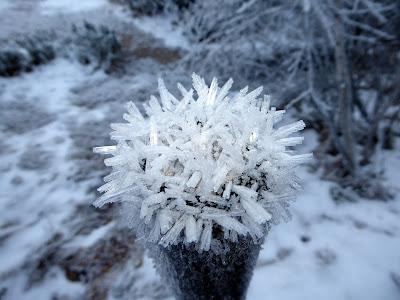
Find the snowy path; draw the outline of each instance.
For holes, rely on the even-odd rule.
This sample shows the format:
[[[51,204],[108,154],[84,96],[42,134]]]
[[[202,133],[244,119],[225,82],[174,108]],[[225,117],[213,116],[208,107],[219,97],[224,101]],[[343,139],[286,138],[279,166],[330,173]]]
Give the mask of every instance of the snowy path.
[[[68,220],[78,204],[87,204],[86,186],[77,184],[71,180],[74,170],[74,163],[68,158],[71,145],[67,125],[74,120],[78,121],[82,113],[69,105],[70,88],[91,75],[78,64],[73,64],[65,60],[59,60],[48,66],[39,69],[33,73],[10,79],[4,79],[0,81],[6,89],[1,96],[2,103],[11,103],[15,101],[23,101],[27,115],[20,115],[5,111],[3,106],[3,114],[7,113],[10,120],[19,126],[18,122],[27,122],[30,113],[35,114],[34,107],[50,118],[48,123],[41,127],[33,123],[33,128],[26,128],[26,132],[16,135],[5,132],[0,133],[2,139],[10,149],[1,156],[1,163],[9,170],[2,173],[1,188],[1,232],[3,236],[11,235],[2,242],[0,261],[2,274],[12,273],[23,266],[32,254],[33,250],[38,249],[57,233],[69,235],[69,229],[62,224]],[[15,296],[9,298],[18,299],[24,287],[23,281],[13,281]],[[64,278],[65,283],[56,289],[68,291],[70,286]],[[52,290],[48,290],[48,295],[52,295]],[[63,277],[58,278],[60,284]],[[81,286],[79,293],[83,290]]]
[[[0,133],[1,144],[0,219],[0,276],[1,280],[0,289],[5,291],[6,299],[49,299],[56,295],[67,295],[79,299],[85,291],[84,284],[68,280],[58,266],[64,264],[58,260],[46,257],[53,251],[63,254],[78,253],[84,249],[97,249],[104,239],[112,238],[116,231],[115,222],[96,220],[95,209],[90,206],[96,195],[91,190],[93,186],[98,186],[101,176],[96,169],[90,170],[85,164],[91,163],[91,157],[85,158],[95,145],[104,143],[108,130],[108,121],[104,122],[106,106],[98,106],[94,109],[89,109],[76,100],[83,86],[89,86],[94,83],[105,82],[107,75],[100,71],[95,73],[79,64],[63,59],[58,59],[49,64],[38,68],[33,72],[14,78],[0,79],[1,95],[1,116],[0,125],[4,129]],[[138,294],[142,294],[140,286],[144,286],[153,280],[158,280],[150,262],[146,258],[144,266],[129,273],[135,275],[136,282],[133,286]],[[43,259],[49,260],[43,274],[37,274],[37,265]],[[89,124],[98,125],[101,132],[100,136],[96,135],[98,129],[89,126],[90,132],[83,132]],[[143,255],[139,251],[135,259],[141,260]],[[97,164],[103,169],[102,162],[97,160]],[[43,276],[38,284],[34,279]],[[16,111],[15,104],[21,111]],[[85,207],[91,208],[87,213]]]

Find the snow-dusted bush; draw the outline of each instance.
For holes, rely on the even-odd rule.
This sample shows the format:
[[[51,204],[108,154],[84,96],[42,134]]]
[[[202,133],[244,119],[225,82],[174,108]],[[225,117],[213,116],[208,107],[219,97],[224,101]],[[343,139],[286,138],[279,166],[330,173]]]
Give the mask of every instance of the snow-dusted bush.
[[[121,45],[119,40],[116,35],[116,33],[105,26],[102,25],[97,27],[91,23],[85,22],[83,26],[79,27],[74,25],[72,29],[73,36],[70,42],[72,51],[74,54],[82,64],[91,64],[96,68],[102,68],[108,72],[117,63],[120,58],[121,52]]]
[[[54,44],[54,40],[55,34],[51,32],[39,32],[31,36],[27,36],[17,37],[15,40],[5,41],[0,44],[2,49],[0,49],[0,76],[13,76],[25,71],[31,71],[34,67],[48,62],[54,59],[56,55],[56,50]]]
[[[125,2],[129,7],[134,14],[141,15],[154,15],[162,12],[165,4],[163,0],[145,1],[147,0],[125,0],[122,2]]]
[[[178,9],[179,10],[187,8],[194,0],[154,0],[150,1],[146,0],[121,0],[128,5],[133,14],[141,16],[146,15],[154,15],[159,14],[165,12],[169,10],[174,10]]]
[[[179,65],[190,72],[195,71],[201,73],[210,74],[223,80],[227,80],[231,76],[239,78],[235,81],[236,87],[249,82],[253,82],[253,84],[257,84],[261,82],[270,82],[277,79],[278,76],[282,76],[282,70],[279,75],[276,69],[272,72],[270,67],[275,68],[278,63],[278,57],[270,55],[265,52],[254,49],[253,44],[242,40],[241,46],[229,43],[227,44],[211,45],[206,47],[200,46],[193,47],[189,55],[184,56],[179,62]],[[275,91],[269,87],[269,91]],[[213,78],[207,78],[211,80]]]
[[[182,60],[184,67],[190,70],[224,78],[227,74],[238,79],[240,84],[251,82],[258,84],[264,84],[268,81],[268,89],[272,92],[276,82],[280,83],[285,80],[286,76],[282,57],[286,58],[292,49],[304,42],[296,39],[287,24],[289,19],[293,29],[300,25],[297,18],[293,18],[285,8],[291,5],[277,1],[264,1],[260,0],[244,1],[238,0],[224,1],[203,0],[205,1],[197,1],[182,14],[180,19],[185,37],[194,44],[193,50]]]
[[[160,103],[153,95],[144,107],[149,118],[145,118],[132,101],[127,105],[128,113],[123,115],[127,123],[112,125],[111,137],[118,145],[94,148],[94,152],[113,155],[105,160],[105,165],[113,167],[113,172],[105,178],[106,184],[98,189],[103,195],[95,202],[96,206],[118,201],[139,203],[141,221],[149,229],[148,240],[166,246],[181,243],[195,243],[200,250],[209,250],[215,232],[221,232],[225,239],[236,242],[239,235],[262,239],[266,232],[266,224],[270,222],[276,223],[287,213],[288,201],[293,200],[299,185],[295,172],[296,167],[310,159],[311,154],[294,154],[292,147],[302,142],[303,137],[289,137],[305,127],[302,121],[279,127],[274,125],[281,120],[285,111],[269,107],[269,97],[260,98],[262,86],[249,93],[247,87],[235,94],[229,93],[233,80],[228,80],[221,88],[214,77],[209,88],[203,79],[193,74],[193,86],[197,94],[178,84],[182,97],[181,101],[174,97],[166,88],[163,81],[159,80]]]
[[[105,26],[96,26],[86,21],[82,27],[73,25],[71,32],[66,34],[65,39],[54,32],[41,31],[29,36],[18,37],[15,39],[0,42],[0,76],[15,76],[22,72],[31,71],[38,65],[46,64],[57,57],[68,57],[73,60],[77,60],[81,63],[86,65],[90,64],[95,68],[101,68],[109,72],[121,58],[121,44],[115,32]]]
[[[269,21],[266,17],[270,15],[279,5],[259,0],[252,1],[232,0],[223,0],[219,1],[207,0],[202,1],[195,1],[183,15],[182,17],[185,24],[184,32],[190,41],[195,43],[200,42],[205,43],[209,43],[233,41],[238,38],[243,37],[247,34],[254,36],[257,32],[261,32]]]

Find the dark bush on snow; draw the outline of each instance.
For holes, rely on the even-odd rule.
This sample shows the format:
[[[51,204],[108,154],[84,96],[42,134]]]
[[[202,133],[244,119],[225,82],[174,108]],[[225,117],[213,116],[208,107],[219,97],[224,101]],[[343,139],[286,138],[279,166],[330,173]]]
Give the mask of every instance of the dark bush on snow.
[[[110,71],[114,65],[118,62],[121,56],[121,45],[115,32],[103,25],[97,26],[86,22],[80,27],[73,24],[71,34],[67,35],[67,38],[62,38],[58,36],[53,32],[48,32],[42,31],[30,36],[19,37],[14,40],[0,42],[0,76],[6,77],[15,76],[23,72],[28,72],[33,70],[36,66],[48,63],[55,58],[65,56],[76,59],[81,63],[87,65],[91,65],[96,69],[102,68],[106,71]]]
[[[126,3],[129,7],[133,14],[138,15],[154,15],[159,14],[168,10],[183,10],[189,7],[190,4],[194,2],[194,0],[169,0],[165,1],[161,0],[154,0],[150,1],[146,0],[122,0],[122,2]]]
[[[81,64],[92,64],[96,69],[101,68],[108,71],[118,62],[121,56],[121,45],[117,37],[115,32],[103,25],[97,27],[91,23],[85,22],[81,28],[73,24],[72,31],[73,33],[71,43],[72,50]]]
[[[25,71],[31,71],[36,66],[47,63],[56,57],[56,51],[54,43],[55,34],[50,32],[40,32],[32,36],[22,36],[13,41],[0,43],[1,47],[0,48],[0,76],[14,76]]]

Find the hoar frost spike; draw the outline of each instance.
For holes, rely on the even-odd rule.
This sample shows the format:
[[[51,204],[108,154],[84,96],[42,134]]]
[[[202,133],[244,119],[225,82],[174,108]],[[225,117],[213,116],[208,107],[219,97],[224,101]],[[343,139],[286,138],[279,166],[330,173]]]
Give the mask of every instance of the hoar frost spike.
[[[235,243],[239,236],[261,239],[266,233],[267,223],[277,223],[287,211],[288,202],[293,200],[299,185],[295,172],[295,167],[311,159],[311,154],[294,154],[293,146],[301,143],[304,138],[290,136],[305,127],[302,121],[276,128],[285,111],[270,107],[269,97],[260,98],[262,87],[247,94],[247,87],[235,94],[229,92],[233,81],[229,80],[220,88],[215,77],[209,87],[199,75],[193,74],[193,89],[188,90],[177,84],[182,95],[180,101],[168,91],[163,81],[159,80],[160,101],[153,96],[144,108],[148,118],[143,116],[133,102],[127,104],[128,113],[124,114],[125,124],[112,124],[111,138],[116,141],[116,146],[95,147],[94,152],[112,155],[105,160],[105,164],[112,167],[112,173],[104,178],[106,182],[98,191],[105,193],[94,203],[98,206],[117,201],[132,202],[136,205],[142,223],[147,229],[147,239],[165,247],[178,244],[193,245],[199,251],[209,251],[213,240],[222,236],[230,242]],[[215,232],[221,233],[216,237]]]

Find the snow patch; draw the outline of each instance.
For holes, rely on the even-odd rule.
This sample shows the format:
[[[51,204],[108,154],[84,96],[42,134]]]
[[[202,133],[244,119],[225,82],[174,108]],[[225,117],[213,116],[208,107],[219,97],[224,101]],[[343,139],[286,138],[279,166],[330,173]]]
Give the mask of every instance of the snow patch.
[[[166,46],[181,48],[185,49],[189,49],[189,44],[188,40],[184,37],[182,28],[173,25],[173,18],[166,16],[158,16],[154,17],[146,17],[136,18],[132,21],[138,28],[150,34],[163,41]]]
[[[399,294],[395,285],[390,278],[390,272],[399,271],[400,255],[400,240],[398,234],[400,227],[400,197],[390,202],[370,201],[363,199],[356,203],[335,204],[328,194],[332,183],[321,181],[316,174],[309,174],[304,169],[301,175],[305,183],[304,189],[293,206],[293,221],[278,227],[273,227],[267,238],[248,291],[248,299],[260,300],[265,299],[267,294],[269,298],[286,300],[293,299],[361,299],[365,300],[384,299],[398,300]],[[400,168],[400,156],[393,152],[385,152],[388,170],[388,174],[392,175],[390,180],[396,189],[399,189],[397,170]],[[290,254],[284,258],[278,258],[281,249],[291,249]]]
[[[9,9],[12,5],[12,1],[10,0],[3,0],[1,1],[0,2],[0,13],[3,10],[5,10]]]
[[[85,11],[101,8],[108,4],[108,0],[45,0],[40,3],[43,13],[46,14],[69,13],[73,13]]]

